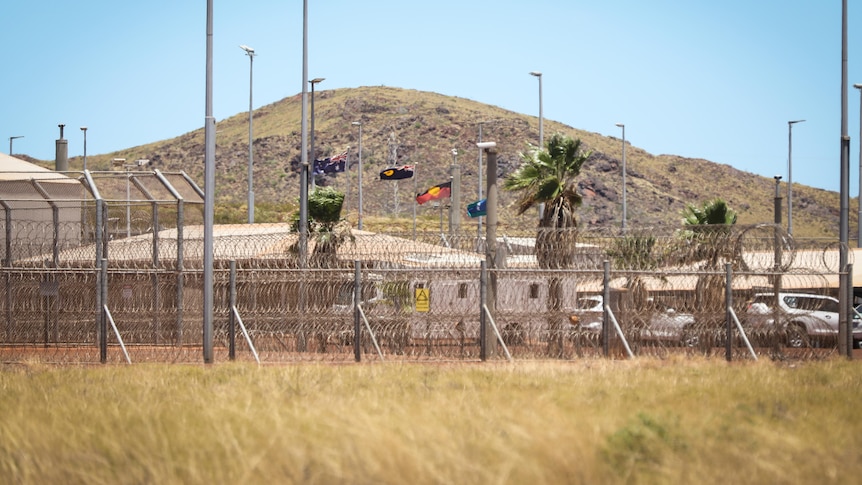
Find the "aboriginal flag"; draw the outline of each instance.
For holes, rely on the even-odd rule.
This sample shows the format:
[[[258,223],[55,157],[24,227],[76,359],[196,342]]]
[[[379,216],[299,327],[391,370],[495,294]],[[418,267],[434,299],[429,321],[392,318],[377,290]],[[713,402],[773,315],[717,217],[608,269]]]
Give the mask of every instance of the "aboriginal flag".
[[[421,205],[429,201],[450,197],[451,191],[451,182],[447,182],[442,184],[436,185],[430,188],[423,193],[417,194],[416,201]]]
[[[398,180],[405,179],[413,177],[414,173],[414,168],[411,164],[398,167],[391,167],[381,171],[379,175],[381,180]]]

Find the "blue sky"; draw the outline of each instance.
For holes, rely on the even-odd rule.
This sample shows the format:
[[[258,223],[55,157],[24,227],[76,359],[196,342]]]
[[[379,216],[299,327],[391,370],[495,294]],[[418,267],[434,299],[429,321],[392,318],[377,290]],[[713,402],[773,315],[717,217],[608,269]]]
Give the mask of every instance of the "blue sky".
[[[793,128],[793,182],[839,190],[841,83],[841,1],[781,0],[650,0],[544,0],[522,1],[438,0],[434,2],[309,0],[309,78],[326,77],[316,90],[382,85],[421,90],[470,99],[538,117],[538,82],[528,71],[542,71],[543,116],[577,128],[620,137],[616,123],[625,123],[627,141],[650,152],[708,159],[769,177],[780,174],[787,178],[788,120],[806,119]],[[7,3],[1,8],[0,150],[7,153],[9,136],[25,136],[14,141],[13,151],[52,161],[59,123],[65,123],[70,157],[83,154],[82,126],[87,126],[87,154],[100,154],[178,136],[204,126],[206,1],[151,0],[147,2],[33,0]],[[218,121],[248,109],[248,58],[238,45],[251,45],[258,54],[254,62],[254,108],[269,104],[302,91],[302,1],[214,1],[214,113]],[[860,92],[851,85],[862,81],[862,7],[849,1],[848,128],[851,139],[851,194],[858,191]]]

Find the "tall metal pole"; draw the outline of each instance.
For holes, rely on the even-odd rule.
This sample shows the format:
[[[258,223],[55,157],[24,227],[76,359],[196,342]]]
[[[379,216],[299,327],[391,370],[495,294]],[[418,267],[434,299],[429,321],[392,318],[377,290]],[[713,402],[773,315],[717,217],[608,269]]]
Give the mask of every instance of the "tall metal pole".
[[[316,78],[308,81],[311,86],[311,121],[310,144],[310,149],[311,153],[310,156],[313,170],[313,164],[316,159],[315,146],[315,119],[314,100],[315,84],[322,82],[326,78]],[[316,176],[312,170],[311,179],[311,186],[313,190],[316,185]]]
[[[449,218],[449,227],[450,237],[453,239],[460,230],[460,221],[461,217],[460,206],[460,169],[457,163],[457,149],[452,149],[453,160],[453,164],[450,171],[451,183]]]
[[[542,83],[542,72],[534,71],[529,73],[538,78],[539,86],[539,147],[543,146],[544,142],[543,131],[543,122]]]
[[[248,200],[248,224],[254,224],[254,200],[253,177],[253,59],[256,54],[254,49],[245,45],[240,45],[240,48],[246,52],[250,60],[249,105],[248,115],[249,121],[248,150],[249,150],[248,169],[248,176],[247,174],[248,184],[247,194]]]
[[[529,73],[538,78],[539,84],[539,149],[544,148],[543,125],[543,118],[542,85],[542,72],[534,71]],[[538,204],[538,216],[540,220],[544,217],[545,203],[542,202]]]
[[[22,138],[25,136],[10,136],[9,139],[9,155],[12,156],[13,152],[13,140],[15,139]]]
[[[860,133],[859,138],[860,142],[859,155],[859,190],[858,203],[857,224],[858,228],[857,239],[857,248],[862,248],[862,83],[853,84],[853,87],[860,90]]]
[[[626,155],[625,132],[625,125],[622,123],[617,123],[616,126],[622,128],[622,229],[624,233],[627,225],[626,180]]]
[[[780,294],[782,279],[780,274],[782,258],[782,240],[780,232],[782,220],[782,202],[780,184],[782,176],[777,175],[773,177],[775,181],[774,206],[773,250],[773,256],[774,260],[772,281],[773,289],[773,301],[774,321],[780,321]]]
[[[208,364],[213,362],[213,265],[214,260],[213,251],[213,232],[214,210],[215,180],[215,119],[213,115],[213,0],[207,0],[206,43],[205,135],[205,177],[204,212],[203,309],[203,325],[202,338],[204,362]]]
[[[788,234],[792,235],[793,230],[792,225],[792,189],[793,185],[792,172],[792,128],[793,124],[804,122],[806,120],[796,120],[794,121],[788,121]]]
[[[130,192],[130,176],[131,166],[127,165],[124,167],[126,171],[126,193],[127,199],[126,216],[126,220],[127,238],[130,238],[131,234],[131,221],[130,223],[131,214],[130,205],[131,207]]]
[[[848,134],[848,124],[847,61],[848,57],[847,48],[847,0],[842,0],[842,45],[841,68],[841,127],[840,150],[840,201],[839,220],[840,224],[839,235],[839,276],[847,270],[848,261],[849,223],[849,172],[850,138]],[[850,292],[850,277],[839,277],[839,354],[852,357],[851,335],[849,330],[848,319],[850,308],[850,303],[848,299]]]
[[[87,170],[87,134],[88,127],[84,126],[80,128],[83,133],[83,170]],[[11,147],[10,150],[11,152]]]
[[[414,162],[413,189],[412,205],[413,215],[412,238],[415,242],[416,238],[416,229],[417,205],[416,197],[418,194],[418,176],[417,178],[418,170],[418,162]]]
[[[307,261],[308,225],[308,192],[309,166],[307,146],[308,128],[307,124],[308,116],[307,110],[308,100],[307,86],[308,82],[308,32],[307,11],[308,0],[303,0],[303,29],[302,52],[302,93],[301,116],[301,163],[300,186],[300,207],[299,262],[301,268],[305,268]]]
[[[345,219],[349,215],[350,209],[350,196],[351,190],[350,167],[350,153],[351,147],[348,145],[346,148],[346,152],[347,154],[345,162],[345,179],[346,185],[345,192],[345,196],[343,204],[344,214]]]
[[[482,200],[483,196],[483,169],[482,171],[483,161],[482,157],[483,153],[483,149],[479,148],[478,151],[478,200]],[[482,217],[481,215],[477,217],[477,251],[479,246],[479,242],[482,237]],[[478,143],[482,143],[483,126],[483,122],[479,122],[478,133]]]
[[[358,229],[363,231],[363,201],[362,178],[363,167],[362,166],[362,122],[352,122],[352,125],[355,125],[359,127],[359,137],[358,160]]]
[[[490,313],[494,315],[496,311],[498,257],[496,247],[497,205],[497,188],[496,184],[497,156],[496,144],[492,142],[485,142],[478,144],[480,149],[486,150],[487,156],[487,176],[486,180],[487,192],[486,212],[487,212],[485,261],[489,272],[486,292],[485,305]],[[480,331],[483,340],[481,348],[485,349],[485,354],[480,356],[483,361],[495,354],[495,347],[492,333],[483,327]]]
[[[782,213],[782,201],[780,191],[780,181],[783,177],[779,175],[774,176],[775,183],[774,206],[774,222],[777,226],[781,224]]]

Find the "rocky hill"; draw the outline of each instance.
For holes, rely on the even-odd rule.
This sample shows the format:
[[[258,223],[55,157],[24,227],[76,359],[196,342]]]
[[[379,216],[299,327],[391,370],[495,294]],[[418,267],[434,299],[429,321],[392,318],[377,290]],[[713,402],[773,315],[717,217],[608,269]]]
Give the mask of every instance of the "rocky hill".
[[[347,193],[350,219],[356,221],[359,128],[351,122],[362,122],[363,203],[365,218],[376,216],[392,220],[412,218],[414,194],[449,179],[450,166],[457,160],[461,173],[462,207],[478,198],[478,150],[475,145],[481,125],[483,140],[498,143],[498,177],[503,177],[519,165],[519,153],[538,140],[538,118],[465,99],[426,92],[382,86],[315,91],[315,148],[319,158],[349,151],[349,173],[317,177],[317,186],[332,185]],[[724,165],[672,155],[653,155],[629,144],[626,149],[628,226],[679,226],[684,205],[722,196],[739,215],[739,223],[773,222],[774,180]],[[298,199],[301,140],[301,94],[254,110],[254,178],[256,203],[293,204]],[[619,227],[621,215],[621,139],[584,131],[546,119],[544,123],[545,137],[558,131],[580,138],[593,155],[583,168],[579,186],[585,202],[579,212],[579,223],[588,227]],[[216,200],[219,205],[244,207],[247,195],[248,131],[247,112],[217,122],[216,177]],[[150,159],[153,167],[166,171],[184,170],[203,186],[204,133],[202,129],[170,139],[107,154],[88,156],[90,168],[109,170],[111,158]],[[838,193],[798,185],[794,186],[794,232],[796,236],[838,237]],[[501,191],[501,225],[535,227],[536,215],[515,216],[511,206],[515,195]],[[409,164],[416,166],[416,177],[398,182],[378,180],[378,173],[387,166]],[[438,220],[438,209],[428,204],[417,208],[418,216],[426,223]],[[70,168],[81,168],[82,159],[72,158]],[[851,228],[856,228],[855,210],[851,210]]]

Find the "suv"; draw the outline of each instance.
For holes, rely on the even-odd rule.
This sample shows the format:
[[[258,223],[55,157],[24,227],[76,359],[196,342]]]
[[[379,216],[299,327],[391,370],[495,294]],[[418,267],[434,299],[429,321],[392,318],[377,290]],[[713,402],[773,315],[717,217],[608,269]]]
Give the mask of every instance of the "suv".
[[[839,303],[837,299],[829,296],[803,293],[778,293],[778,301],[781,321],[786,331],[787,345],[795,348],[806,347],[813,343],[826,341],[830,343],[837,341],[839,313]],[[746,325],[756,328],[771,327],[774,323],[774,309],[775,295],[771,293],[759,293],[748,304],[746,312]],[[857,348],[862,340],[862,320],[854,311],[852,322],[853,346]]]

